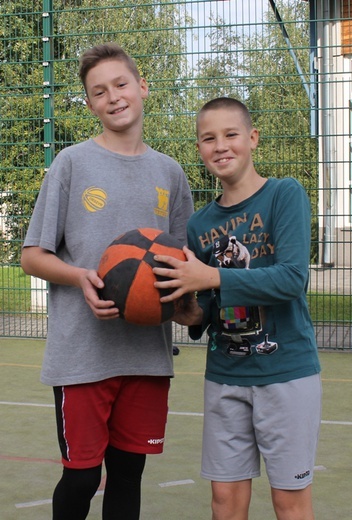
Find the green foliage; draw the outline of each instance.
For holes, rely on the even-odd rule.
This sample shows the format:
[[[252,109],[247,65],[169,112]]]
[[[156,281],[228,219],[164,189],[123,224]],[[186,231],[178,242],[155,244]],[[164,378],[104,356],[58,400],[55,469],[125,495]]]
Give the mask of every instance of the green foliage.
[[[12,266],[0,267],[0,312],[10,313],[29,312],[31,304],[30,281],[30,276],[25,275],[20,267]]]
[[[51,137],[57,153],[61,148],[86,139],[100,132],[99,122],[88,112],[84,102],[84,92],[78,78],[78,58],[87,47],[106,41],[116,41],[134,57],[150,88],[150,95],[145,104],[145,139],[154,148],[172,156],[183,165],[194,194],[196,209],[210,201],[220,187],[200,162],[195,144],[195,114],[204,102],[216,96],[234,96],[246,102],[261,133],[260,145],[254,157],[258,169],[263,175],[279,177],[292,176],[300,180],[309,193],[313,210],[313,233],[312,262],[317,258],[318,231],[317,218],[317,143],[309,134],[309,102],[280,30],[271,13],[269,22],[261,25],[262,33],[240,34],[236,25],[228,25],[219,17],[208,20],[209,32],[205,35],[204,52],[199,54],[199,60],[190,65],[187,56],[191,28],[194,22],[187,13],[185,5],[164,0],[155,3],[138,0],[134,3],[108,0],[76,0],[72,2],[57,0],[54,4],[52,35],[54,111],[54,132]],[[0,174],[1,212],[6,222],[6,235],[0,234],[0,261],[19,261],[20,247],[44,172],[44,135],[47,131],[44,121],[43,96],[43,31],[47,18],[42,18],[43,2],[38,0],[3,0],[0,7],[0,35],[4,43],[0,50],[0,108],[2,116],[0,126],[3,144],[0,148]],[[286,0],[277,4],[302,68],[308,77],[308,2],[296,2],[294,7]]]
[[[314,322],[327,322],[325,323],[335,322],[349,324],[352,320],[352,310],[351,295],[326,294],[312,293],[308,295],[308,301],[311,317]]]
[[[279,27],[274,21],[272,12],[269,16],[271,23],[263,26],[263,32],[248,37],[246,44],[250,52],[244,55],[244,71],[246,75],[247,104],[253,115],[253,121],[261,133],[261,144],[257,156],[257,163],[264,170],[270,169],[270,174],[278,177],[295,176],[307,187],[316,186],[317,144],[315,140],[310,138],[310,105],[309,100]],[[296,55],[305,77],[309,77],[309,32],[308,15],[308,6],[302,2],[297,4],[295,12],[284,1],[279,8]],[[256,59],[250,59],[255,52]],[[293,14],[297,17],[294,24]],[[304,22],[297,23],[297,19]]]
[[[227,26],[221,17],[216,18],[211,14],[212,28],[208,36],[209,42],[209,52],[205,53],[199,60],[197,76],[198,105],[197,110],[206,102],[213,98],[217,97],[228,96],[235,97],[243,101],[243,81],[241,73],[242,69],[243,49],[241,46],[241,38],[237,35],[236,26]]]
[[[312,237],[311,260],[314,264],[318,257],[318,141],[310,136],[310,103],[297,69],[273,12],[269,9],[267,20],[260,27],[260,32],[255,32],[239,37],[235,27],[227,27],[221,19],[213,20],[213,28],[210,34],[210,52],[200,60],[198,80],[200,104],[214,96],[229,96],[237,98],[246,104],[252,115],[253,123],[260,133],[259,146],[254,155],[254,159],[257,170],[263,175],[269,177],[293,177],[299,180],[305,188],[310,198],[312,210]],[[292,3],[287,1],[276,2],[301,68],[305,74],[305,78],[309,78],[309,6],[304,2],[296,2],[293,10]]]
[[[310,102],[292,57],[289,52],[279,26],[274,19],[274,14],[270,11],[269,18],[270,24],[265,25],[263,32],[247,39],[247,47],[257,55],[257,59],[248,61],[251,53],[245,55],[244,65],[246,70],[251,70],[251,78],[245,83],[248,90],[247,104],[253,115],[253,123],[260,131],[261,139],[255,158],[257,168],[262,174],[278,177],[293,177],[300,181],[309,195],[312,209],[312,236],[311,263],[317,262],[318,256],[318,141],[310,135]],[[294,9],[286,2],[277,3],[294,51],[305,78],[309,78],[309,5],[303,2],[297,2]]]
[[[135,58],[142,74],[148,78],[151,95],[145,106],[145,136],[155,147],[173,155],[191,146],[187,137],[182,144],[178,138],[190,135],[191,117],[185,117],[183,126],[176,123],[177,117],[186,111],[180,93],[184,85],[179,79],[184,76],[185,56],[185,32],[176,34],[167,28],[177,26],[181,7],[165,2],[154,4],[141,1],[127,4],[101,0],[98,5],[93,0],[83,0],[75,4],[76,9],[64,1],[56,2],[53,18],[53,59],[55,132],[51,137],[57,153],[61,148],[86,139],[100,132],[99,122],[90,115],[85,106],[83,89],[78,80],[78,58],[87,47],[106,41],[116,41]],[[44,144],[43,85],[42,16],[43,2],[38,0],[19,2],[6,0],[0,11],[0,33],[6,43],[0,52],[1,66],[0,73],[1,134],[6,145],[0,148],[1,207],[6,230],[0,237],[1,246],[0,261],[18,261],[21,245],[34,204],[36,195],[44,176]],[[175,97],[179,99],[178,108],[175,112]],[[162,144],[171,136],[168,147]]]
[[[41,46],[39,18],[41,9],[36,12],[30,0],[2,3],[0,14],[0,34],[4,42],[0,49],[0,103],[1,117],[0,128],[3,144],[0,148],[0,179],[1,213],[8,232],[0,234],[0,261],[17,261],[26,228],[25,217],[31,213],[35,197],[35,193],[41,183],[43,172],[42,164],[43,136],[41,77]],[[1,16],[6,6],[6,16]]]

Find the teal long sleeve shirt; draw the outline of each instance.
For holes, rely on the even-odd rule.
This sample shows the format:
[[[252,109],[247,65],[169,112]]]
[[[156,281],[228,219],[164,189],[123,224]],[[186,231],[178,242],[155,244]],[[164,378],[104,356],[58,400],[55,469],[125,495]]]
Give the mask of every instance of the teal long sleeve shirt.
[[[190,336],[197,340],[206,328],[209,336],[206,372],[206,378],[214,382],[247,386],[270,384],[312,375],[320,371],[315,335],[306,300],[309,274],[310,242],[310,205],[306,192],[296,180],[289,178],[279,180],[270,178],[259,191],[249,198],[234,206],[224,208],[215,200],[193,215],[188,224],[188,244],[199,259],[208,265],[217,266],[217,261],[213,254],[213,243],[222,236],[232,235],[248,249],[250,256],[249,269],[219,268],[221,284],[220,290],[198,293],[198,301],[205,312],[202,326],[190,328]],[[246,357],[237,357],[228,355],[226,347],[214,339],[219,331],[219,309],[236,306],[259,306],[262,318],[262,332],[247,337],[253,346],[263,342],[267,333],[269,340],[278,343],[277,351],[269,355],[259,355],[253,347],[253,355]]]

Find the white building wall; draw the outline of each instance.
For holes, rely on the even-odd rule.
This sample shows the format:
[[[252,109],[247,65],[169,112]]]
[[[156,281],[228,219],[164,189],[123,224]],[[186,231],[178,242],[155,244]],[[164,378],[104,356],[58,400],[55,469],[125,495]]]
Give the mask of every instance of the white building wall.
[[[320,254],[320,263],[329,265],[342,266],[352,266],[351,241],[351,209],[350,194],[351,186],[350,113],[352,62],[350,55],[341,55],[341,22],[337,21],[326,23],[318,21],[317,34],[318,58],[317,62],[319,90],[319,215],[320,238],[322,243]],[[329,2],[323,1],[317,5],[321,10],[317,14],[318,20],[322,20],[330,13],[326,12]],[[335,6],[338,12],[340,1],[336,0]]]

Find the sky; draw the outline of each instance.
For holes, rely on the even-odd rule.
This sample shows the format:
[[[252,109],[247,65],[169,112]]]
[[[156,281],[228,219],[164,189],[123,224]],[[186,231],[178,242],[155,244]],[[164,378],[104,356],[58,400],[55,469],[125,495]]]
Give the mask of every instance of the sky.
[[[262,20],[263,14],[270,6],[268,0],[230,0],[194,1],[194,0],[187,3],[187,9],[191,16],[201,22],[209,19],[210,12],[217,13],[227,22],[238,24],[258,23]]]
[[[260,24],[263,19],[263,15],[267,10],[271,8],[268,0],[214,0],[210,1],[198,0],[191,0],[185,3],[188,14],[194,20],[194,24],[188,33],[187,40],[187,48],[189,53],[193,53],[199,57],[208,51],[210,42],[206,35],[209,31],[209,19],[211,14],[224,20],[225,25],[229,24],[235,25],[238,32],[248,34],[251,30],[251,26],[254,30],[256,24]],[[191,58],[194,63],[195,56]]]

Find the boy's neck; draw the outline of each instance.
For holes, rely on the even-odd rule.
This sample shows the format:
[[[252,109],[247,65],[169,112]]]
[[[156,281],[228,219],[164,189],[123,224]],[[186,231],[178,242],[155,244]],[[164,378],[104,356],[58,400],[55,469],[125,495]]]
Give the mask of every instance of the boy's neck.
[[[130,156],[143,154],[147,148],[146,144],[143,142],[142,138],[136,139],[135,136],[128,135],[122,136],[120,133],[118,136],[115,134],[111,135],[106,132],[104,132],[93,139],[95,142],[104,148],[110,151],[124,155]]]
[[[228,207],[238,204],[247,199],[256,193],[266,183],[267,179],[257,174],[252,177],[252,183],[245,182],[241,184],[232,185],[228,185],[225,183],[223,183],[223,193],[219,199],[218,198],[218,203],[223,206]]]

